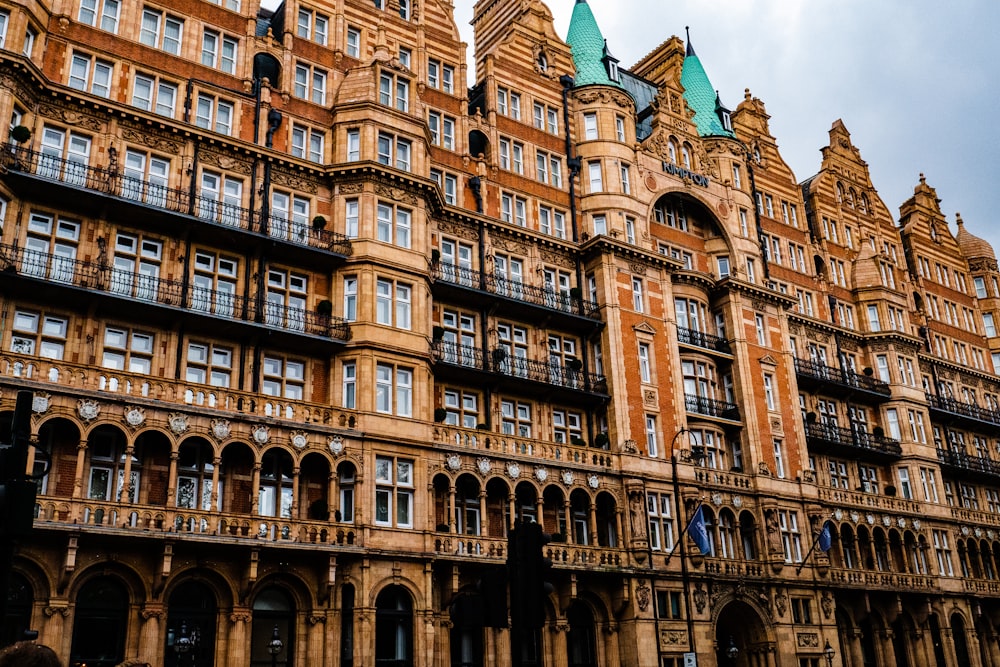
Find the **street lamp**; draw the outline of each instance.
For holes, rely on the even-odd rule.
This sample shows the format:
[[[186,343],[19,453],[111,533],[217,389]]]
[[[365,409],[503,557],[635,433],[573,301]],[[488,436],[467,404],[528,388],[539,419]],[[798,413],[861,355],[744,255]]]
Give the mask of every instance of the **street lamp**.
[[[829,666],[832,667],[835,655],[835,651],[827,638],[823,652],[825,656]]]
[[[734,663],[738,657],[740,652],[739,648],[735,645],[734,637],[730,634],[728,647],[726,650],[726,654],[730,661]]]
[[[272,638],[267,645],[267,649],[271,656],[271,663],[272,667],[276,667],[278,654],[283,650],[283,643],[279,635],[278,624],[274,626]]]

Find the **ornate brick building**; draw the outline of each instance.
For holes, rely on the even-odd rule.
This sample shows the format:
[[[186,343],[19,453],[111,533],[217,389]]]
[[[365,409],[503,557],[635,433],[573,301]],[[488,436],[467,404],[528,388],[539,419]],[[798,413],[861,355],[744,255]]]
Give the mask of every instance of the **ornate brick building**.
[[[545,627],[525,645],[525,665],[678,667],[694,651],[699,665],[814,667],[825,665],[1000,665],[1000,378],[1000,275],[993,249],[959,224],[953,233],[923,178],[895,216],[879,197],[844,124],[834,121],[818,172],[801,183],[780,157],[763,102],[748,93],[733,111],[719,100],[688,39],[670,38],[629,69],[613,58],[585,0],[578,0],[565,41],[538,0],[478,0],[474,12],[474,77],[448,1],[288,0],[272,13],[253,1],[0,0],[0,112],[11,119],[0,160],[0,387],[8,422],[17,389],[34,391],[32,468],[40,476],[34,535],[16,553],[5,639],[33,627],[73,665],[270,665],[275,634],[278,665],[502,666],[511,663],[509,630],[485,626],[496,609],[489,585],[506,562],[506,531],[515,519],[535,520],[556,537],[546,548],[555,565]],[[709,554],[679,535],[699,504],[707,522]],[[832,549],[806,555],[826,520],[832,523]]]

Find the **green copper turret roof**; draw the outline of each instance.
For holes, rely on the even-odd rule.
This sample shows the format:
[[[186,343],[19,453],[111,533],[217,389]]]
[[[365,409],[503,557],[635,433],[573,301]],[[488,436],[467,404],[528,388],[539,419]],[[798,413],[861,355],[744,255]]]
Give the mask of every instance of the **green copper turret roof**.
[[[687,103],[695,112],[694,120],[700,136],[719,136],[734,137],[733,133],[724,127],[717,111],[718,94],[712,85],[694,49],[688,33],[686,53],[682,70],[681,83],[684,88],[684,97]]]
[[[566,41],[571,46],[576,72],[574,79],[576,87],[594,84],[621,87],[619,83],[612,81],[609,77],[604,59],[606,54],[606,44],[595,18],[586,0],[577,0],[573,10],[567,34]]]

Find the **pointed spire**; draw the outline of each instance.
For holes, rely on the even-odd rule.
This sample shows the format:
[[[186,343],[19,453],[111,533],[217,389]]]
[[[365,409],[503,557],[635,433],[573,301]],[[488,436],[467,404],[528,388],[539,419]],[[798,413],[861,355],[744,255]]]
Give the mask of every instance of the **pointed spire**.
[[[686,27],[686,34],[688,38],[686,55],[681,73],[681,83],[684,88],[684,97],[689,107],[695,111],[694,121],[701,136],[733,136],[729,119],[729,111],[721,103],[721,99],[709,80],[691,43],[688,28]]]
[[[607,45],[590,7],[586,0],[577,0],[573,8],[566,39],[571,48],[576,72],[574,79],[577,87],[594,84],[620,87],[617,78],[617,60],[610,54]]]
[[[690,38],[689,26],[685,26],[686,38],[686,56],[697,56]]]

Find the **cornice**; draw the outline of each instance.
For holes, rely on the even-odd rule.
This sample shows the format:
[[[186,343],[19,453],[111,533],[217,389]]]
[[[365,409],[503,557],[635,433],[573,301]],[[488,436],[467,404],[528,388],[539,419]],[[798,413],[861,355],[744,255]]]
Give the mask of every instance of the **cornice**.
[[[992,374],[956,364],[948,360],[941,359],[925,352],[918,352],[918,361],[926,362],[934,366],[946,368],[963,376],[975,377],[980,380],[988,382],[994,385],[1000,385],[1000,377],[996,376]]]
[[[648,266],[672,272],[683,268],[682,262],[658,253],[654,253],[602,234],[592,237],[580,246],[581,250],[588,259],[595,254],[602,254],[606,253],[616,257],[623,257],[627,261],[640,262]]]
[[[746,282],[736,278],[730,277],[718,282],[716,286],[718,291],[728,290],[738,292],[746,295],[754,299],[761,299],[775,304],[785,309],[791,308],[798,303],[797,299],[773,290],[762,288],[754,284]]]

